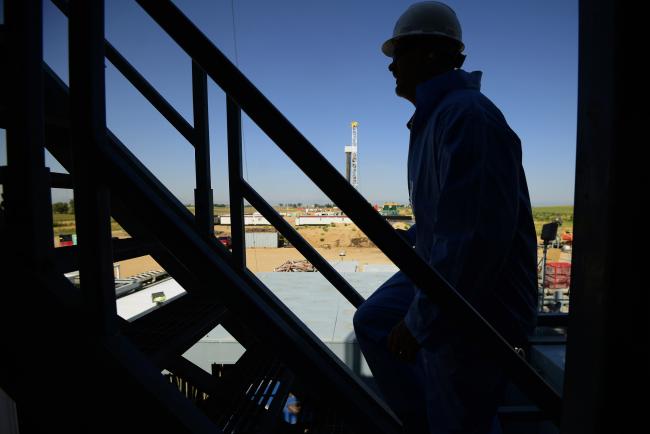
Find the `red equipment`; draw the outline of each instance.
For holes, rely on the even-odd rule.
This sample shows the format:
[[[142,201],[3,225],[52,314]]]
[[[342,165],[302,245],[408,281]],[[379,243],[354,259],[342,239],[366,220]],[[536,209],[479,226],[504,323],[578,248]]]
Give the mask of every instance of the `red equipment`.
[[[545,267],[545,288],[553,289],[564,288],[570,288],[571,270],[571,263],[567,262],[548,262]]]

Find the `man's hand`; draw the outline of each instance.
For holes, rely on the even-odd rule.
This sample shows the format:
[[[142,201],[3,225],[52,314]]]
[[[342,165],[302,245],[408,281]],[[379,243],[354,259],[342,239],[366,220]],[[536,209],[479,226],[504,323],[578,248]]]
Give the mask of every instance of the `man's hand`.
[[[420,345],[407,328],[403,320],[402,320],[393,328],[388,337],[387,341],[389,353],[391,353],[401,360],[411,363],[415,361],[416,355],[420,347]]]

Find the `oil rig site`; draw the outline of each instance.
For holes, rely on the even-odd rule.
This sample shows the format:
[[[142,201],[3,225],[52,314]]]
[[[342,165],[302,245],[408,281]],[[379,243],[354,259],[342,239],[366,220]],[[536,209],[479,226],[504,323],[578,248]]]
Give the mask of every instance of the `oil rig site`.
[[[384,402],[356,340],[352,323],[354,312],[378,286],[399,269],[420,289],[446,307],[477,339],[488,343],[508,374],[508,388],[497,415],[504,434],[603,434],[645,431],[648,336],[647,291],[640,279],[639,239],[620,235],[624,227],[643,229],[638,204],[623,209],[623,200],[639,190],[643,159],[635,155],[643,122],[634,122],[639,113],[623,100],[638,91],[627,66],[627,51],[641,39],[629,35],[633,10],[613,0],[579,1],[579,62],[574,216],[571,234],[556,221],[541,228],[538,324],[524,348],[512,346],[463,296],[422,259],[394,228],[412,223],[407,207],[391,202],[373,207],[359,191],[358,121],[351,122],[351,142],[344,147],[345,171],[335,168],[171,0],[132,0],[184,52],[191,67],[192,123],[187,120],[111,43],[104,30],[105,2],[96,0],[5,0],[0,33],[0,129],[6,131],[6,164],[0,168],[3,199],[0,215],[2,298],[0,302],[0,433],[80,432],[199,433],[324,433],[403,434],[403,424]],[[179,132],[192,150],[195,164],[194,205],[192,213],[107,126],[105,65],[109,63]],[[243,178],[242,116],[246,116],[333,202],[326,211],[301,209],[292,223]],[[208,83],[215,83],[226,96],[227,158],[229,206],[222,216],[215,214],[208,121]],[[67,19],[69,55],[67,85],[43,57],[43,2],[52,2]],[[58,236],[53,230],[52,188],[74,192],[75,235]],[[161,269],[128,273],[116,263],[148,255]],[[278,255],[263,265],[264,246],[277,247],[290,244],[306,261]],[[358,231],[339,246],[327,237],[341,228]],[[64,168],[65,173],[52,172],[46,163],[46,151]],[[112,220],[130,235],[126,239],[111,236]],[[386,261],[360,255],[371,245]],[[273,228],[249,232],[246,226]]]

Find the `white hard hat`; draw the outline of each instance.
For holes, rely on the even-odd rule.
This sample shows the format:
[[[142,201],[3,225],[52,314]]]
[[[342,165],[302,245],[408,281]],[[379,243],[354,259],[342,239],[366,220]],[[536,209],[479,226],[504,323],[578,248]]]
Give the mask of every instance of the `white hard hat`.
[[[461,27],[455,12],[447,5],[443,3],[435,1],[423,1],[412,5],[403,13],[397,21],[394,29],[393,36],[382,45],[382,52],[389,57],[393,57],[394,52],[395,42],[399,39],[406,36],[442,36],[457,41],[460,45],[460,52],[464,49]]]

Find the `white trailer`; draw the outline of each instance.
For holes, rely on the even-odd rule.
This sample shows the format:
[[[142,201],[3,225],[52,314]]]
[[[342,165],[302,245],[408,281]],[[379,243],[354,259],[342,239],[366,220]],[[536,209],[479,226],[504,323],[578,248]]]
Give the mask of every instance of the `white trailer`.
[[[255,226],[257,225],[262,226],[269,226],[271,225],[269,221],[261,215],[257,214],[251,215],[244,215],[244,226]],[[224,225],[231,225],[231,219],[230,215],[222,215],[218,216],[218,220],[217,224]]]
[[[346,216],[335,216],[322,215],[318,216],[300,216],[296,218],[296,226],[306,226],[310,225],[315,226],[330,225],[331,223],[342,224],[351,224],[352,222],[350,218]]]

